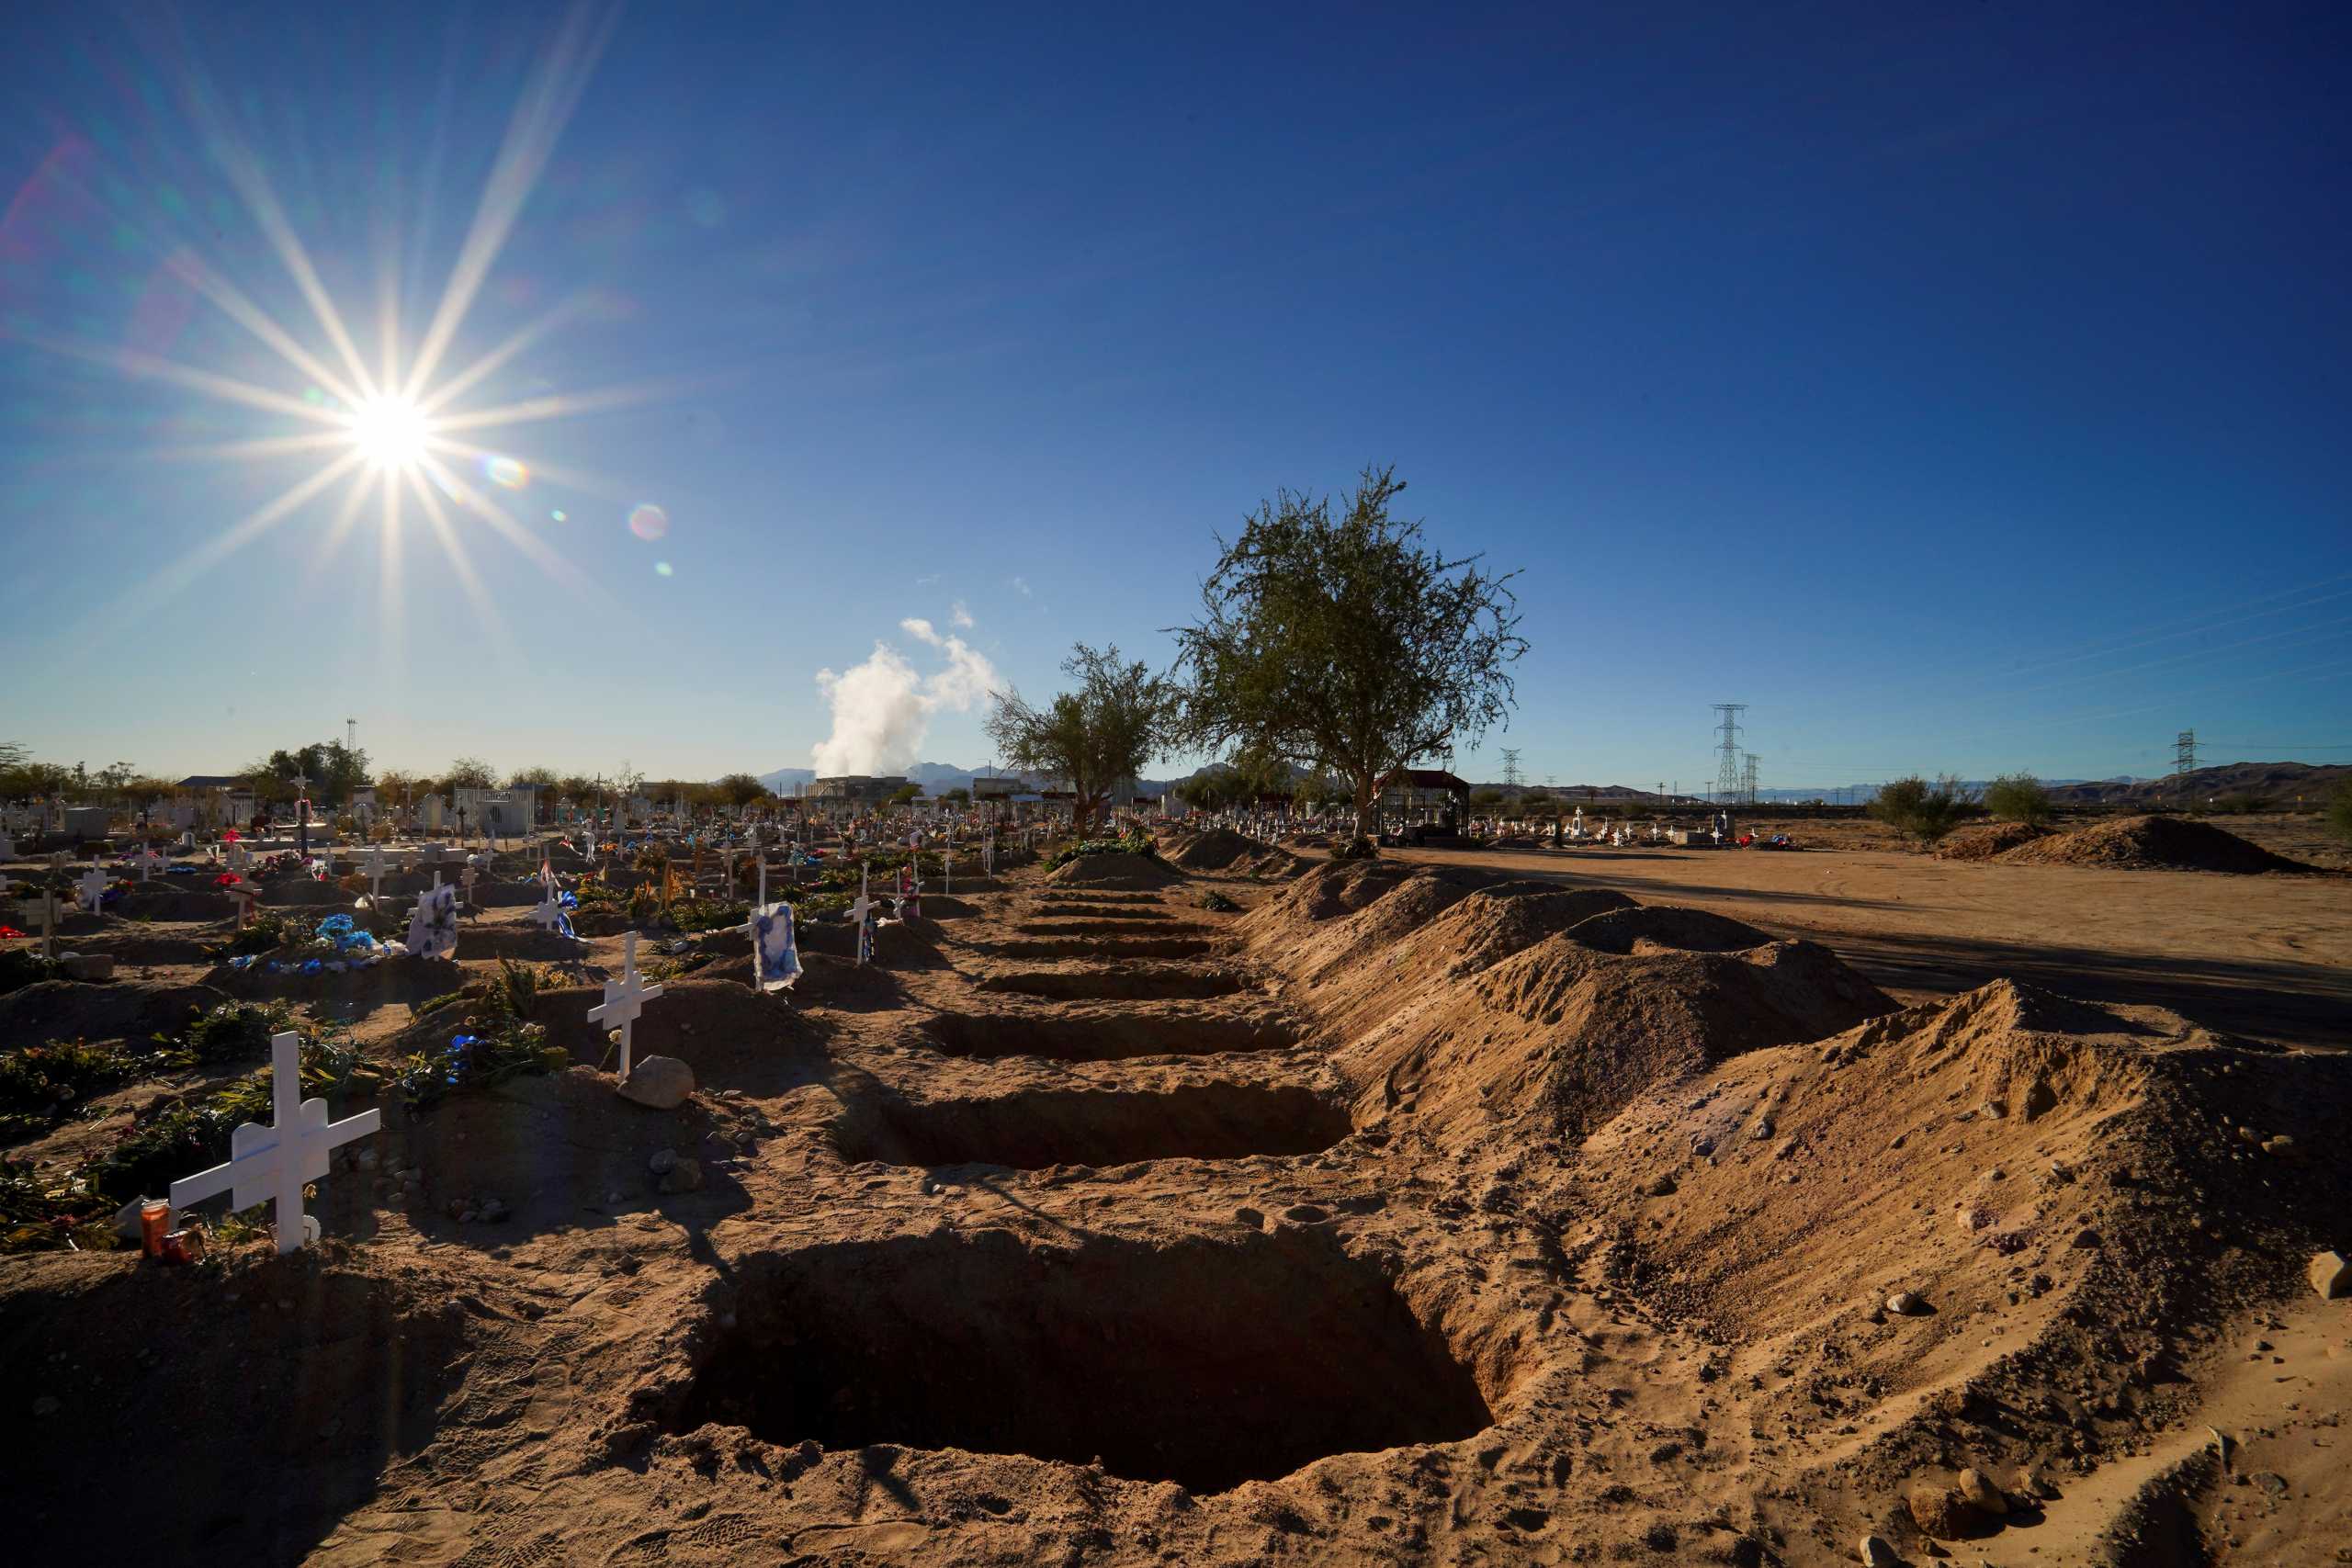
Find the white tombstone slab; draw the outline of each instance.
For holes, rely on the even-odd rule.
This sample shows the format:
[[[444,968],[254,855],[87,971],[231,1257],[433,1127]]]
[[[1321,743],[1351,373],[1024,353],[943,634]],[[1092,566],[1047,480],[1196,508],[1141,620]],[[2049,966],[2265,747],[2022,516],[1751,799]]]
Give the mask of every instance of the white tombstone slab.
[[[168,1201],[177,1210],[230,1190],[233,1208],[243,1209],[271,1201],[280,1255],[298,1251],[316,1230],[316,1223],[303,1213],[303,1187],[326,1176],[334,1148],[380,1130],[380,1111],[376,1109],[331,1123],[324,1099],[300,1099],[298,1034],[288,1032],[273,1035],[272,1126],[249,1122],[235,1128],[229,1162],[172,1183]]]
[[[625,934],[624,977],[618,982],[608,980],[604,984],[604,1000],[586,1013],[588,1020],[619,1031],[618,1078],[625,1081],[630,1073],[633,1022],[641,1012],[645,1002],[662,996],[663,988],[661,985],[643,986],[634,963],[639,933],[633,931]]]

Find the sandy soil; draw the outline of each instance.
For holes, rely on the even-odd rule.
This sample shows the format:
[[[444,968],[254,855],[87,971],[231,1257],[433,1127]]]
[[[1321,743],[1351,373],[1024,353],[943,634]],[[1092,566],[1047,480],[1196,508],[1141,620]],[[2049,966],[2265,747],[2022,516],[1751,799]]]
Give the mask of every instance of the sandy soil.
[[[664,953],[635,1049],[689,1062],[698,1092],[666,1112],[614,1095],[605,1041],[583,1019],[620,939],[541,972],[536,1015],[573,1065],[405,1114],[319,1184],[323,1245],[283,1260],[257,1240],[196,1271],[102,1252],[0,1258],[0,1358],[16,1371],[19,1549],[33,1562],[86,1559],[106,1540],[166,1543],[172,1561],[447,1563],[1851,1563],[1870,1533],[1913,1562],[2339,1562],[2352,1480],[2335,1437],[2352,1352],[2352,1303],[2313,1296],[2302,1271],[2352,1214],[2345,881],[1943,863],[1909,852],[1408,853],[1350,868],[1253,854],[1189,876],[1125,865],[968,881],[881,936],[878,968],[852,968],[844,928],[811,926],[791,997],[755,994],[740,933],[711,933]],[[113,921],[76,942],[122,947],[124,977],[0,997],[19,1038],[136,1031],[224,975],[189,955],[217,927]],[[387,1059],[434,1042],[427,986],[327,987],[303,999]],[[501,906],[460,937],[460,979],[541,942]],[[9,1152],[62,1173],[110,1133],[80,1121]],[[119,1090],[113,1110],[195,1084]]]
[[[1946,996],[2006,976],[2090,999],[2164,1005],[2214,1026],[2279,1043],[2352,1043],[2352,878],[2230,874],[1948,862],[1901,850],[1702,851],[1649,849],[1396,851],[1401,862],[1470,866],[1724,912],[1778,934],[1806,937],[1830,947],[1883,987],[1907,1000]]]

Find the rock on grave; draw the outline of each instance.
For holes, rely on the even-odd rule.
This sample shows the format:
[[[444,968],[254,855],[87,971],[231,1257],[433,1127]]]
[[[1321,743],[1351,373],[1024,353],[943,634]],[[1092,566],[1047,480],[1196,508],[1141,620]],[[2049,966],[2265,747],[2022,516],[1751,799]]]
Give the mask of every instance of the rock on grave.
[[[91,982],[104,982],[113,978],[116,960],[112,954],[81,953],[68,953],[61,961],[62,971],[69,979]]]
[[[2352,1268],[2339,1252],[2329,1251],[2315,1255],[2309,1265],[2308,1277],[2315,1291],[2324,1298],[2331,1299],[2352,1295]]]
[[[1916,1526],[1930,1539],[1948,1540],[1965,1536],[1976,1526],[1976,1514],[1955,1487],[1924,1483],[1912,1488],[1906,1498],[1906,1507]]]
[[[1959,1473],[1957,1486],[1962,1498],[1971,1506],[1982,1512],[1994,1515],[2006,1515],[2009,1509],[2005,1495],[1979,1471],[1973,1468],[1964,1468]]]
[[[1928,1310],[1927,1302],[1916,1292],[1905,1291],[1895,1292],[1887,1298],[1884,1304],[1887,1312],[1899,1315],[1922,1315]]]
[[[624,1098],[657,1110],[675,1109],[695,1089],[695,1078],[691,1066],[676,1058],[651,1055],[634,1063],[629,1076],[618,1084],[617,1092]]]

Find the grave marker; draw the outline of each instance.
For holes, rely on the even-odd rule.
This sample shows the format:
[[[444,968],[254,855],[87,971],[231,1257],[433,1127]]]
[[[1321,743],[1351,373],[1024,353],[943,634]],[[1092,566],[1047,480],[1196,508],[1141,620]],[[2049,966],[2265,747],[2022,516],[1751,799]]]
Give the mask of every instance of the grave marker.
[[[102,869],[95,862],[77,883],[78,897],[90,913],[100,913],[103,897],[108,881]]]
[[[625,934],[624,976],[620,983],[608,980],[604,984],[604,1000],[586,1013],[589,1021],[619,1030],[618,1078],[625,1081],[630,1073],[633,1022],[642,1010],[644,1002],[661,997],[663,987],[660,985],[643,986],[634,963],[639,933],[633,931]]]
[[[324,1099],[300,1099],[299,1035],[288,1031],[273,1035],[272,1125],[244,1122],[233,1132],[230,1161],[172,1183],[168,1199],[175,1211],[229,1190],[232,1208],[243,1210],[265,1201],[272,1202],[278,1254],[299,1251],[317,1225],[302,1210],[305,1184],[324,1178],[334,1148],[380,1130],[380,1111],[372,1109],[340,1122],[329,1122]]]
[[[427,958],[453,958],[458,938],[457,887],[444,886],[436,871],[433,887],[420,897],[411,919],[406,944],[412,955]]]
[[[763,993],[790,988],[803,970],[797,956],[794,908],[787,901],[769,905],[766,897],[767,868],[763,856],[759,859],[757,897],[745,928],[752,938],[755,985]]]

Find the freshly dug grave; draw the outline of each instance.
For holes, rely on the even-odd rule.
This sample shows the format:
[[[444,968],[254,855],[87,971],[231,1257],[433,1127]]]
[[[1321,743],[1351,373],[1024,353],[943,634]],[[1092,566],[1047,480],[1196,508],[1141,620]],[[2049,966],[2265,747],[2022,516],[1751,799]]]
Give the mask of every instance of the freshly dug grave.
[[[685,1433],[710,1422],[740,1426],[777,1445],[814,1442],[831,1450],[882,1445],[1035,1456],[1215,1495],[1252,1479],[1281,1477],[1322,1456],[1464,1438],[1492,1423],[1484,1393],[1441,1337],[1417,1321],[1377,1269],[1350,1257],[1323,1232],[1295,1230],[1154,1245],[1097,1235],[1074,1247],[1034,1246],[1003,1230],[839,1244],[743,1258],[731,1283],[713,1287],[692,1378],[665,1426]]]
[[[1216,951],[1218,943],[1210,937],[1137,936],[1069,937],[1001,940],[985,944],[988,952],[1006,958],[1027,959],[1082,958],[1114,962],[1136,959],[1187,959],[1204,957]]]
[[[1185,1007],[1130,1007],[1028,1012],[943,1011],[923,1023],[922,1032],[936,1048],[950,1055],[987,1058],[1023,1055],[1066,1061],[1110,1061],[1148,1056],[1253,1053],[1285,1049],[1295,1042],[1295,1029],[1279,1015],[1265,1011],[1243,1012]]]
[[[1182,880],[1182,874],[1157,859],[1131,853],[1091,854],[1073,860],[1049,874],[1046,880],[1056,887],[1099,887],[1119,889],[1145,889],[1161,887]]]
[[[414,1005],[460,989],[469,977],[457,962],[405,955],[389,958],[362,968],[332,972],[301,973],[298,965],[311,955],[279,958],[285,967],[276,974],[266,971],[269,955],[241,970],[221,964],[205,974],[205,983],[241,999],[281,998],[379,1006],[395,1002]],[[461,934],[458,951],[463,953],[465,943]]]
[[[978,981],[978,989],[1050,999],[1080,1001],[1205,999],[1231,995],[1250,987],[1248,977],[1238,971],[1182,967],[1173,964],[1125,964],[1109,967],[1010,972],[987,975]]]
[[[1181,937],[1206,934],[1206,928],[1174,923],[1165,912],[1157,912],[1154,918],[1136,919],[1123,913],[1114,916],[1089,910],[1076,915],[1061,915],[1052,919],[1015,923],[1011,929],[1021,935],[1054,936],[1112,937],[1117,936]]]
[[[1152,1089],[1037,1088],[973,1099],[913,1100],[883,1091],[857,1096],[832,1127],[835,1146],[845,1163],[870,1161],[932,1168],[973,1165],[1034,1169],[1060,1165],[1102,1168],[1169,1158],[1236,1159],[1257,1156],[1290,1156],[1318,1153],[1349,1135],[1351,1126],[1345,1106],[1305,1085],[1206,1081]]]
[[[237,902],[227,894],[208,889],[172,889],[155,886],[135,890],[124,896],[114,908],[114,912],[130,919],[175,922],[209,922],[233,919]]]
[[[1256,841],[1228,829],[1216,828],[1195,836],[1168,857],[1171,863],[1187,870],[1214,872],[1225,870],[1238,861],[1257,858],[1265,847]]]
[[[646,1003],[630,1033],[633,1057],[662,1055],[684,1061],[695,1070],[698,1086],[733,1088],[758,1094],[775,1094],[822,1077],[826,1065],[822,1027],[779,995],[763,994],[743,984],[695,976],[666,981],[661,997]],[[616,1051],[604,1029],[585,1015],[603,999],[601,987],[542,989],[534,1000],[532,1018],[546,1026],[548,1043],[565,1050],[577,1064],[610,1067]]]
[[[2209,823],[2171,816],[2145,816],[2111,820],[2026,843],[2003,852],[1999,858],[2007,863],[2079,865],[2120,869],[2194,870],[2238,874],[2316,873],[2318,869],[2271,852]]]
[[[1981,862],[2000,858],[2011,851],[2052,836],[2053,829],[2027,823],[2002,822],[1959,829],[1941,840],[1932,852],[1937,859],[1967,862]]]

